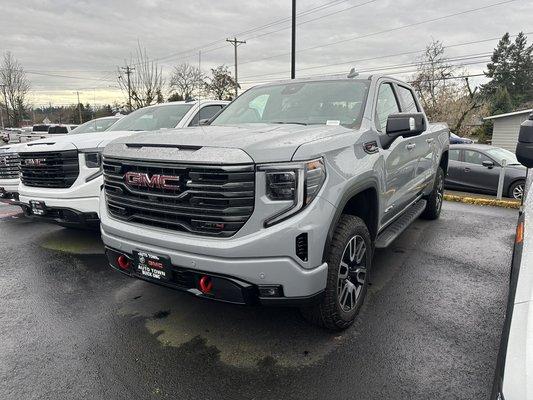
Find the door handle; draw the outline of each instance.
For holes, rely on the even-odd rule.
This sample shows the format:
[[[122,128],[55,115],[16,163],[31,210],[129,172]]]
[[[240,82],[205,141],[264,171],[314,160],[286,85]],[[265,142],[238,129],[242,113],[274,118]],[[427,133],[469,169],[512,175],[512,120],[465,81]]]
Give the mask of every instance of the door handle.
[[[434,138],[429,138],[425,140],[427,141],[426,142],[429,144],[431,144],[434,140]]]
[[[464,172],[469,172],[472,170],[468,167],[465,167],[464,170]]]
[[[412,143],[407,145],[404,147],[408,150],[413,150],[416,146],[416,144]]]

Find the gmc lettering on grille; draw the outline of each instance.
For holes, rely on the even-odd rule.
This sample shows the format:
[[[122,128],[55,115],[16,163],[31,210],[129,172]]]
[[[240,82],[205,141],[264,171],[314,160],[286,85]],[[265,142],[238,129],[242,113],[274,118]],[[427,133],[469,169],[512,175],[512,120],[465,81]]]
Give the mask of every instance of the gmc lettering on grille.
[[[180,181],[180,176],[175,176],[163,175],[155,174],[151,176],[146,173],[131,172],[127,172],[124,177],[125,181],[128,186],[132,186],[150,188],[166,189],[173,190],[178,190],[180,189],[179,185],[175,185]]]

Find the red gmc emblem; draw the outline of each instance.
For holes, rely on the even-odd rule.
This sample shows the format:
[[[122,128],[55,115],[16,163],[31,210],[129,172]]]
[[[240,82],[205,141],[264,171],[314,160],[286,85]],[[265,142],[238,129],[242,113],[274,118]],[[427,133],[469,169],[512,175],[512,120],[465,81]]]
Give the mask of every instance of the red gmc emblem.
[[[175,190],[180,189],[179,185],[175,184],[180,181],[180,176],[175,176],[163,175],[155,174],[150,177],[150,175],[146,173],[131,172],[127,172],[124,177],[125,181],[128,186],[132,186],[150,188],[166,189]]]

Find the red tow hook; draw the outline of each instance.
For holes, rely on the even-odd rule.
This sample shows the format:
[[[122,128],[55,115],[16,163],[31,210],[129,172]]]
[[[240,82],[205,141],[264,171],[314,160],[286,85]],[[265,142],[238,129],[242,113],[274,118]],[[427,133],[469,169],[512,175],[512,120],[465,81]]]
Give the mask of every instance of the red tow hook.
[[[121,255],[117,257],[117,264],[121,270],[128,270],[131,266],[131,261],[128,257],[124,255]]]
[[[206,275],[205,275],[201,277],[199,281],[199,288],[202,293],[207,294],[211,292],[213,285],[213,284],[210,277]]]

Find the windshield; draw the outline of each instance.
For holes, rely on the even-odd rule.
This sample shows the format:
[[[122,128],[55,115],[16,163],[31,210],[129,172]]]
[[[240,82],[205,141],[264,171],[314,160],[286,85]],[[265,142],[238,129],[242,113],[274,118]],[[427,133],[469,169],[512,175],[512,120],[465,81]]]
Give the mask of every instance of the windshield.
[[[109,131],[152,131],[167,128],[174,128],[191,108],[193,104],[170,104],[158,106],[148,107],[137,110],[126,116],[109,128]]]
[[[264,86],[250,89],[225,108],[210,125],[227,125],[247,123],[277,123],[313,125],[317,124],[346,125],[352,127],[359,125],[362,118],[363,108],[369,85],[369,80],[334,80],[330,81],[300,82]]]
[[[106,130],[117,121],[119,120],[119,117],[111,117],[107,118],[101,118],[92,120],[85,123],[77,127],[70,132],[69,135],[76,134],[95,132],[101,132]]]
[[[508,150],[501,148],[492,148],[487,150],[486,149],[486,153],[500,164],[501,164],[503,159],[507,159],[507,165],[520,165],[515,155],[515,154]]]
[[[453,133],[450,133],[450,137],[453,138],[459,138],[459,136]]]

